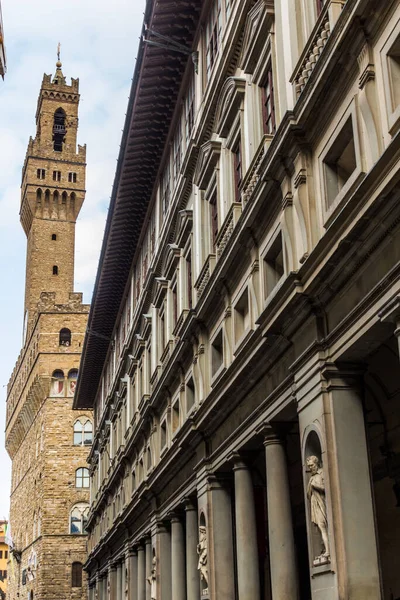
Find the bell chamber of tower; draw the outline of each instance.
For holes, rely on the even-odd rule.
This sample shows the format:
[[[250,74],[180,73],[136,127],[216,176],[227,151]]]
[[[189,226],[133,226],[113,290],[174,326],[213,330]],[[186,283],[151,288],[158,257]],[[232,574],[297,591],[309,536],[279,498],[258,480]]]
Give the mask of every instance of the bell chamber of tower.
[[[66,304],[73,289],[74,267],[75,224],[85,196],[86,146],[77,145],[79,90],[79,79],[70,79],[72,84],[68,85],[62,71],[62,63],[57,60],[55,77],[44,74],[39,95],[36,116],[36,137],[30,137],[22,173],[20,220],[28,239],[27,250],[25,303],[25,322],[28,329],[37,311],[37,306],[42,292],[54,293],[56,304]]]

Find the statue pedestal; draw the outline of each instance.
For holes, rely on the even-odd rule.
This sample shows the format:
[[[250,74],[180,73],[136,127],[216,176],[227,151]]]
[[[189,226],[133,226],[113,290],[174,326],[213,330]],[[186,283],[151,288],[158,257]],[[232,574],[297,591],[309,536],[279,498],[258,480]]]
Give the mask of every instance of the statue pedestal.
[[[330,558],[326,556],[321,556],[323,555],[316,557],[313,561],[313,566],[315,567],[328,564],[330,563]]]

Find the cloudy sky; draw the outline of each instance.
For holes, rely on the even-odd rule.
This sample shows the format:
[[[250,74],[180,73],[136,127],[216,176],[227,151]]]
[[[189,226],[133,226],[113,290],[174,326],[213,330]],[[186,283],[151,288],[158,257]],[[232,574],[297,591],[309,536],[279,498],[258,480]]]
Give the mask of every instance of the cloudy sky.
[[[9,513],[10,461],[4,447],[4,437],[6,386],[21,346],[25,273],[26,239],[19,222],[20,182],[21,170],[29,137],[35,135],[35,110],[43,73],[54,73],[57,43],[61,41],[61,57],[65,77],[80,77],[80,121],[78,142],[87,144],[87,196],[77,224],[75,290],[84,292],[84,302],[90,302],[114,174],[144,12],[145,0],[58,0],[54,3],[47,0],[1,0],[8,69],[4,82],[0,81],[0,265],[2,276],[0,302],[0,519]]]

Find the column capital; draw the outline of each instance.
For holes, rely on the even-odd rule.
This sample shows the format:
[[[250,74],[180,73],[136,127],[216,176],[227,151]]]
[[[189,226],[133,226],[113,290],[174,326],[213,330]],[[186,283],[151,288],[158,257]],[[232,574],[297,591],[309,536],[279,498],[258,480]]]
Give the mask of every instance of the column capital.
[[[182,522],[182,514],[177,511],[170,511],[167,516],[171,523]]]
[[[351,387],[361,387],[363,381],[363,377],[368,367],[364,363],[358,362],[331,362],[333,363],[326,362],[321,371],[321,375],[326,380],[327,390],[334,389],[345,389]]]
[[[225,489],[231,485],[231,480],[228,474],[220,473],[217,474],[211,473],[207,475],[207,480],[208,488],[211,490],[221,489]]]
[[[197,508],[194,500],[193,500],[189,497],[184,499],[184,506],[185,512],[196,511],[197,513]]]
[[[229,462],[233,462],[233,471],[245,469],[245,470],[249,470],[249,467],[246,461],[246,456],[243,452],[237,451],[231,453],[228,458]]]
[[[269,422],[264,422],[256,429],[256,433],[264,437],[264,447],[273,444],[277,444],[282,445],[283,441],[282,436],[278,430],[278,428]]]
[[[390,299],[378,313],[379,318],[383,322],[388,322],[396,324],[396,329],[395,333],[398,338],[400,335],[400,295],[396,295],[395,297]]]

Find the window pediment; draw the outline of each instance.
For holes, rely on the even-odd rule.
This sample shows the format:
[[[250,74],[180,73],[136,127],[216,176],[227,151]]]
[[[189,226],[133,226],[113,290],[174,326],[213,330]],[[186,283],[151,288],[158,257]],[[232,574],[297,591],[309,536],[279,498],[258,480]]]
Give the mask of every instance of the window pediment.
[[[213,140],[210,140],[201,146],[199,154],[197,166],[194,179],[195,183],[201,190],[205,190],[213,174],[215,168],[218,163],[221,152],[221,142]]]
[[[219,136],[226,138],[236,118],[244,97],[246,88],[246,80],[241,78],[231,77],[224,82],[217,104],[216,119],[216,131]]]
[[[265,43],[266,38],[270,32],[274,19],[274,4],[273,0],[259,0],[249,12],[246,20],[243,45],[240,63],[241,68],[247,73],[252,74],[255,69]]]
[[[193,225],[193,211],[190,209],[186,209],[179,211],[178,216],[176,242],[178,247],[182,248],[184,247],[192,231]]]
[[[135,334],[133,343],[132,352],[133,356],[137,359],[139,359],[145,347],[145,339],[139,334]]]
[[[180,259],[181,251],[180,247],[175,244],[168,244],[166,254],[166,260],[165,265],[164,272],[166,279],[171,280],[175,272]]]
[[[168,280],[164,277],[157,277],[156,279],[155,277],[156,286],[154,302],[154,306],[158,309],[160,308],[165,297],[168,287]]]

